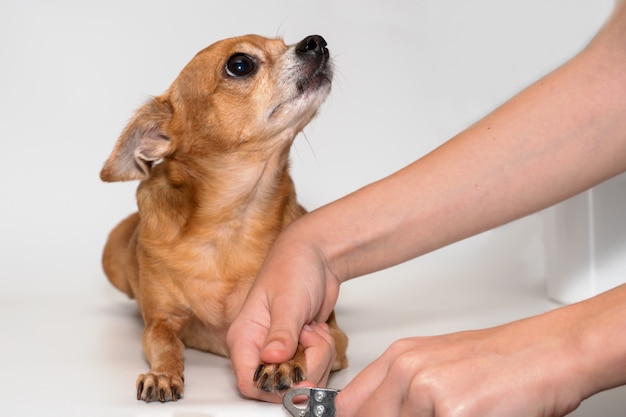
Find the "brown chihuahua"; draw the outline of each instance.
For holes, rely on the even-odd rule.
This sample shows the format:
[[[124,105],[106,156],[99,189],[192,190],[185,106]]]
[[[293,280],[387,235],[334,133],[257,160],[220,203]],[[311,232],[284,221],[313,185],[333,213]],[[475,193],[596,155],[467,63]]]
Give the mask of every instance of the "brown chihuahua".
[[[197,54],[163,95],[151,98],[133,117],[117,142],[100,175],[103,181],[142,180],[137,191],[138,212],[125,219],[110,233],[103,255],[103,268],[112,284],[137,302],[145,324],[142,340],[144,352],[151,366],[150,372],[139,376],[136,383],[137,398],[147,401],[175,401],[183,396],[183,353],[185,346],[228,356],[225,336],[231,323],[239,311],[271,244],[284,227],[306,212],[296,201],[294,185],[289,175],[289,150],[295,137],[315,115],[331,88],[332,68],[325,40],[319,36],[310,36],[290,47],[281,40],[249,35],[217,42]],[[286,389],[306,378],[304,350],[300,347],[293,359],[283,364],[261,364],[253,377],[258,387],[267,391]],[[333,370],[346,367],[347,338],[331,316],[328,321],[337,349]]]

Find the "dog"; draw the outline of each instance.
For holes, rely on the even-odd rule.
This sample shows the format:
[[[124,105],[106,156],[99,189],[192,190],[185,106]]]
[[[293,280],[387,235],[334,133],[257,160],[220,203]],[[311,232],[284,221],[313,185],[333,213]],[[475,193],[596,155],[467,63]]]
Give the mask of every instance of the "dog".
[[[136,300],[144,322],[142,345],[151,370],[136,380],[136,399],[147,401],[176,401],[184,396],[183,351],[188,347],[228,356],[225,334],[241,307],[270,246],[282,229],[306,212],[296,201],[295,186],[289,174],[289,150],[296,136],[315,115],[331,89],[333,69],[326,41],[316,34],[289,46],[282,40],[249,35],[220,41],[202,50],[188,63],[165,93],[150,99],[133,115],[99,174],[104,182],[141,180],[136,193],[138,210],[111,230],[103,252],[103,268],[107,277],[116,288]],[[253,378],[258,387],[266,391],[283,391],[306,378],[305,352],[300,346],[293,359],[283,364],[260,364]],[[333,313],[328,321],[337,349],[333,371],[346,367],[347,336],[338,328]]]

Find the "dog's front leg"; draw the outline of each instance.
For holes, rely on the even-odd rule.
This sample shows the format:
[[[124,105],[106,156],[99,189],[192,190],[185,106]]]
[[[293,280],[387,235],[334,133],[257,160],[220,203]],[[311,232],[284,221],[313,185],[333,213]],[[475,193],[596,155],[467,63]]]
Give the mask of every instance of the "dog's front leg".
[[[145,318],[146,325],[142,336],[143,349],[151,368],[150,372],[139,376],[136,383],[137,393],[137,399],[147,401],[176,401],[183,396],[184,379],[183,375],[184,367],[183,359],[184,351],[184,345],[178,336],[179,327],[171,318],[149,319]]]

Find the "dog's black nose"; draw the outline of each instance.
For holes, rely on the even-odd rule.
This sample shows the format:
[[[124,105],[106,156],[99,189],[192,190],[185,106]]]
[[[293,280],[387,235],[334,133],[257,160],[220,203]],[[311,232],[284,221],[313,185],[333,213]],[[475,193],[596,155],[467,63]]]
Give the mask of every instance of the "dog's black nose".
[[[324,55],[328,53],[327,47],[327,43],[323,37],[318,35],[311,35],[302,40],[296,47],[296,52],[299,54],[303,54]]]

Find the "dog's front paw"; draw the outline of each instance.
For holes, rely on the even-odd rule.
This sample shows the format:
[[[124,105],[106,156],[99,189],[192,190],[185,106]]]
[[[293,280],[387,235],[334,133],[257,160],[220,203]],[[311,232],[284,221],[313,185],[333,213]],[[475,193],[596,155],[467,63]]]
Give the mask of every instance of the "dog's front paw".
[[[254,375],[254,380],[258,388],[266,392],[283,391],[291,387],[295,384],[305,379],[305,368],[293,359],[280,364],[275,364],[261,363],[258,367]]]
[[[154,401],[158,401],[162,402],[169,401],[176,401],[183,397],[183,392],[184,382],[181,376],[165,373],[158,373],[150,372],[146,374],[141,374],[138,378],[136,383],[137,393],[137,400],[143,400],[147,402]]]

